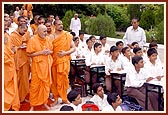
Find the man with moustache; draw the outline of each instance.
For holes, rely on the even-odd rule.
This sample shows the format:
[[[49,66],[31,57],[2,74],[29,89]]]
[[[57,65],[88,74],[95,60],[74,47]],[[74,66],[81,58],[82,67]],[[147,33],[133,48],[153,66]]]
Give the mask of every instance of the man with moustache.
[[[76,50],[75,47],[74,43],[72,39],[73,38],[71,34],[68,32],[63,30],[63,25],[61,20],[57,20],[54,22],[55,28],[55,33],[50,36],[50,39],[52,39],[53,49],[53,57],[52,74],[52,83],[51,90],[53,94],[55,101],[55,102],[51,104],[51,106],[55,106],[58,102],[58,98],[61,97],[62,99],[62,103],[69,103],[67,100],[67,91],[69,87],[69,81],[68,77],[70,69],[70,54],[74,52]]]

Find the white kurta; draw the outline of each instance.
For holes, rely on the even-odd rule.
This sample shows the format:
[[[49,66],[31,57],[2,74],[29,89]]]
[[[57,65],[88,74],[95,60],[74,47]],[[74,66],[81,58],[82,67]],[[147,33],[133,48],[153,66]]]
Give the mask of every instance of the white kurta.
[[[72,30],[72,32],[75,32],[76,36],[79,36],[79,30],[81,30],[81,23],[79,18],[75,19],[76,18],[72,18],[71,21],[70,26],[70,30]]]

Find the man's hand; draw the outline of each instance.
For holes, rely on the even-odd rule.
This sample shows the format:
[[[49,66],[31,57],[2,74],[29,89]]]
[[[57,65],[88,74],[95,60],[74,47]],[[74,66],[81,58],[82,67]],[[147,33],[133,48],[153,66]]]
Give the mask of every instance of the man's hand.
[[[66,52],[64,51],[59,51],[57,54],[57,56],[61,58],[62,57],[66,55]]]
[[[147,78],[146,82],[148,82],[154,79],[153,77],[148,77],[150,78]]]

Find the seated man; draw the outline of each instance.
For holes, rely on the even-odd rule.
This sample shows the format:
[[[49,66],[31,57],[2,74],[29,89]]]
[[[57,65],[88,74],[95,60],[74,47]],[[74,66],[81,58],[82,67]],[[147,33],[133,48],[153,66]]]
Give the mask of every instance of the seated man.
[[[112,84],[111,77],[110,73],[113,71],[121,71],[122,69],[122,64],[120,59],[119,58],[119,51],[117,47],[116,46],[112,46],[110,49],[110,58],[108,58],[105,64],[105,71],[106,75],[105,78],[106,90],[111,92],[112,88],[111,90],[111,82]],[[121,93],[120,88],[121,90],[120,86],[120,82],[117,80],[115,80],[115,86],[117,86],[118,92],[120,94],[121,94],[120,91]]]
[[[149,76],[143,67],[144,67],[144,65],[143,58],[140,56],[136,56],[132,58],[132,62],[133,66],[129,68],[129,72],[128,70],[126,76],[125,86],[127,89],[127,95],[135,98],[140,105],[144,108],[145,108],[146,91],[144,84],[146,82],[148,82],[154,78],[150,77],[147,76]],[[158,101],[157,103],[157,95],[153,94],[155,93],[149,92],[148,106],[148,110],[153,111],[154,109],[153,105],[157,105]]]
[[[72,90],[68,93],[67,98],[70,103],[69,107],[70,106],[73,107],[74,111],[82,111],[81,105],[80,104],[82,103],[82,99],[80,94],[77,90],[73,89],[75,90]]]
[[[107,99],[107,95],[105,94],[104,93],[103,87],[100,85],[102,84],[96,83],[92,86],[94,87],[92,88],[95,94],[94,95],[90,100],[91,101],[93,101],[95,105],[96,104],[98,106],[100,111],[106,106],[108,105]]]
[[[102,111],[112,111],[110,112],[115,111],[122,111],[122,109],[120,105],[121,105],[122,101],[122,100],[118,94],[116,93],[112,93],[108,94],[107,98],[107,102],[110,104],[108,105],[104,108],[103,109]]]

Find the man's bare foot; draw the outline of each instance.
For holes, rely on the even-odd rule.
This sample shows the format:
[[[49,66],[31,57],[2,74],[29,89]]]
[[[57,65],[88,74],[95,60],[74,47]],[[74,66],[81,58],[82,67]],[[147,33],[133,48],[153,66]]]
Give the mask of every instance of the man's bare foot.
[[[34,107],[32,107],[28,110],[30,111],[34,111]]]
[[[49,105],[52,107],[53,107],[57,105],[58,103],[58,101],[56,99],[54,102]]]
[[[52,109],[46,104],[44,104],[44,107],[48,110]]]

